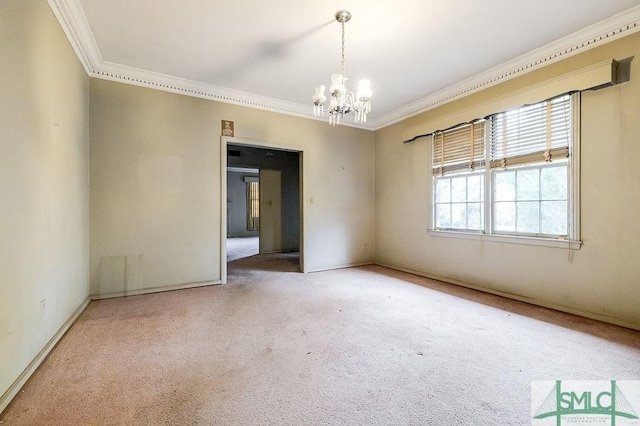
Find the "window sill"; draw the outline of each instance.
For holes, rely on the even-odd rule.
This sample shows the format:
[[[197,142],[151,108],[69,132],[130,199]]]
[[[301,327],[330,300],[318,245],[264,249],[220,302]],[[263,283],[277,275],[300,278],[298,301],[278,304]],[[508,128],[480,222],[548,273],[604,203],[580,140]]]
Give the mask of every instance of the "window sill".
[[[475,233],[451,231],[433,230],[429,230],[429,235],[435,237],[452,238],[472,240],[480,240],[490,242],[494,242],[545,247],[564,249],[579,250],[582,245],[582,241],[530,237],[503,235]]]

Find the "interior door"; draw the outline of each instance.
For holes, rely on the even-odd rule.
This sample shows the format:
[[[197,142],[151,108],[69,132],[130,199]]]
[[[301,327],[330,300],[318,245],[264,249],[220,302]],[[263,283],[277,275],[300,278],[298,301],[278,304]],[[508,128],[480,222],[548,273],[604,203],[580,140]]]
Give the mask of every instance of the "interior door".
[[[259,243],[259,250],[261,254],[282,252],[282,225],[281,214],[282,206],[281,183],[281,171],[274,170],[260,169],[260,220]]]

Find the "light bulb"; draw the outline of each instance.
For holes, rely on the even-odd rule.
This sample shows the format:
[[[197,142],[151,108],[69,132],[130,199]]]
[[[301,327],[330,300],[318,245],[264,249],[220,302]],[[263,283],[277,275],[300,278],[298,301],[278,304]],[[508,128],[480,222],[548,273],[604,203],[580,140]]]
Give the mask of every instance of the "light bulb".
[[[368,79],[364,79],[359,81],[358,85],[358,89],[356,97],[358,101],[369,101],[372,95],[372,91],[370,87],[370,80]]]
[[[326,87],[324,85],[320,85],[315,87],[315,93],[312,98],[315,104],[322,104],[326,101],[325,90]]]

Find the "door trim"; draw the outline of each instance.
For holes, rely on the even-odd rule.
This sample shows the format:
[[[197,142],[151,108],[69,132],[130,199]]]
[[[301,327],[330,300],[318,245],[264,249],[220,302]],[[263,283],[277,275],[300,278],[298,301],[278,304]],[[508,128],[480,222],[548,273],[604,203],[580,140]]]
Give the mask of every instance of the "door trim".
[[[227,284],[226,238],[227,230],[227,148],[228,144],[238,145],[259,148],[275,149],[299,153],[300,205],[300,271],[303,273],[308,273],[305,253],[306,239],[307,234],[306,229],[307,228],[305,216],[306,202],[305,191],[307,179],[306,174],[306,157],[304,147],[284,145],[265,141],[234,137],[221,136],[220,151],[220,170],[221,168],[220,183],[220,280],[222,284]]]

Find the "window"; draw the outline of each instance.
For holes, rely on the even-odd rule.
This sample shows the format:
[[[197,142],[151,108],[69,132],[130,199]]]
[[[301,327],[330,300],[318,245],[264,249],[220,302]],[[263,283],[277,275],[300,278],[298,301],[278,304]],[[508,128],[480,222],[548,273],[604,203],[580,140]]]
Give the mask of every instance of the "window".
[[[484,221],[484,211],[483,206],[484,194],[483,175],[476,173],[467,173],[456,176],[448,177],[438,177],[436,180],[436,192],[435,209],[436,227],[443,229],[468,230],[482,230]]]
[[[479,231],[484,229],[484,208],[485,132],[484,121],[462,125],[448,131],[437,133],[434,138],[433,161],[433,168],[435,187],[435,229]]]
[[[494,188],[495,192],[493,204],[494,218],[493,228],[496,233],[510,233],[522,235],[559,237],[567,236],[568,224],[568,172],[566,163],[559,165],[546,165],[518,168],[514,170],[500,170],[494,171]]]
[[[247,186],[247,231],[259,231],[259,185],[258,178],[245,178]]]
[[[433,134],[433,229],[437,231],[452,231],[565,240],[577,239],[577,180],[574,175],[574,158],[578,143],[574,129],[578,94],[560,96],[547,101],[496,114],[470,124],[465,124]]]

